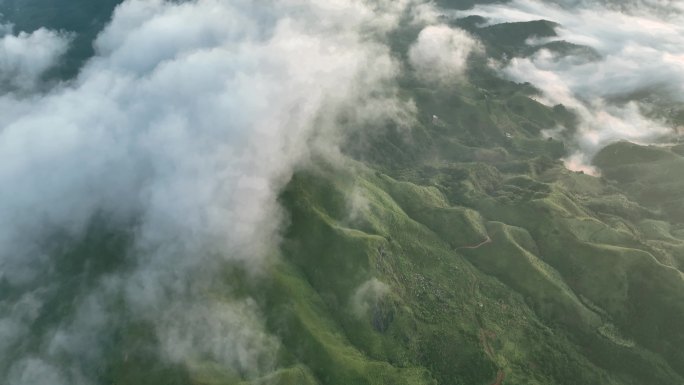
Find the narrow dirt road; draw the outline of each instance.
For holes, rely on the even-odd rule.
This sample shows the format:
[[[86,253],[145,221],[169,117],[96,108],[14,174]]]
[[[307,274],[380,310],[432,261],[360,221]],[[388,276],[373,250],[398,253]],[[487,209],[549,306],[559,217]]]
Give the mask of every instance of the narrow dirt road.
[[[466,246],[458,247],[457,250],[462,249],[476,249],[492,242],[492,240],[488,235],[487,238],[485,240],[478,244],[470,246]]]

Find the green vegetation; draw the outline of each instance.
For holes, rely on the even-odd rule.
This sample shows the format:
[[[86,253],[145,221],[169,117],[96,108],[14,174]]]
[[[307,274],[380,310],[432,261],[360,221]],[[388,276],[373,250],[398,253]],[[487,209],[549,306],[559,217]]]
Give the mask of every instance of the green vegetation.
[[[684,231],[671,214],[632,191],[631,178],[612,180],[611,166],[620,167],[633,158],[641,165],[654,164],[648,173],[655,179],[665,163],[677,164],[681,158],[667,148],[648,148],[619,143],[634,154],[605,150],[596,159],[605,171],[604,179],[571,172],[538,147],[516,148],[510,140],[492,141],[490,148],[500,148],[501,158],[482,160],[476,151],[451,157],[444,142],[460,144],[453,149],[473,148],[465,144],[474,137],[457,122],[445,130],[423,125],[410,134],[421,136],[426,150],[408,167],[399,159],[382,162],[348,160],[340,164],[318,159],[315,166],[297,173],[280,199],[291,216],[281,255],[272,267],[271,280],[245,291],[266,309],[269,330],[282,340],[281,370],[255,383],[370,384],[492,384],[502,379],[507,384],[666,384],[682,382],[684,361],[679,348],[684,336],[679,327],[684,319],[684,283],[680,269]],[[417,142],[405,137],[402,143],[391,128],[369,140],[378,147],[395,139],[397,156],[410,153]],[[228,383],[201,371],[190,376],[193,383]],[[515,124],[505,128],[533,142],[543,142]],[[383,288],[372,295],[358,295],[369,282],[380,282]],[[553,108],[538,114],[538,119],[556,118]],[[498,126],[492,124],[490,136],[496,139]],[[676,201],[679,189],[672,189],[671,198]]]
[[[574,115],[562,105],[548,107],[534,100],[535,88],[498,79],[483,63],[485,58],[474,57],[468,80],[450,89],[427,89],[409,75],[402,79],[402,93],[417,103],[419,119],[410,130],[393,126],[353,130],[342,147],[347,159],[333,162],[322,156],[295,174],[279,198],[290,220],[279,252],[262,280],[247,283],[231,265],[225,272],[235,291],[211,293],[227,300],[252,297],[265,316],[267,330],[281,341],[276,369],[256,379],[208,361],[171,365],[155,357],[156,338],[148,325],[124,323],[109,347],[106,367],[97,370],[101,383],[121,385],[146,384],[391,385],[593,385],[668,385],[684,383],[684,159],[681,146],[648,147],[619,142],[602,150],[594,160],[604,176],[594,177],[566,170],[560,160],[576,125]],[[55,274],[99,276],[110,271],[129,247],[127,234],[99,218],[85,237],[53,246],[61,251]],[[493,26],[477,31],[491,53],[520,54],[530,36],[554,36],[554,23],[541,21]],[[36,328],[63,320],[71,303],[68,283],[46,312],[52,319],[39,319]],[[393,36],[399,53],[418,32],[407,29],[404,36]],[[567,128],[559,137],[543,138],[540,131],[561,126]],[[477,19],[464,19],[458,24],[475,31]],[[0,281],[0,299],[13,295]],[[442,2],[463,8],[472,2]],[[583,48],[560,44],[557,51]],[[18,351],[31,351],[32,346],[17,346]],[[87,263],[92,252],[102,256]]]

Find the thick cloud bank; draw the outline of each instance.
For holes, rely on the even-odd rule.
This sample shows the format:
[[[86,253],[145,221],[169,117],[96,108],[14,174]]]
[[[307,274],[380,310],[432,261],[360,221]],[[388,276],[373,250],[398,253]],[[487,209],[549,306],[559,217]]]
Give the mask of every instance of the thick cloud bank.
[[[546,103],[554,104],[561,103],[574,109],[582,120],[578,139],[579,151],[568,158],[568,167],[590,171],[589,161],[596,151],[610,142],[623,139],[639,142],[647,142],[672,132],[672,126],[659,119],[647,118],[649,107],[655,98],[684,102],[684,19],[679,2],[657,1],[612,2],[608,1],[573,1],[543,2],[536,0],[515,0],[510,3],[478,6],[468,13],[483,15],[491,23],[545,19],[559,23],[558,37],[541,41],[530,41],[530,45],[556,40],[562,40],[594,48],[602,57],[598,61],[574,56],[563,57],[543,49],[530,58],[514,58],[500,67],[501,71],[512,80],[529,82],[542,89]],[[643,95],[651,95],[645,100]]]
[[[106,347],[120,322],[149,322],[164,358],[175,363],[210,359],[249,378],[266,372],[273,366],[279,342],[263,330],[258,307],[250,299],[216,300],[217,278],[224,263],[237,263],[257,273],[277,247],[282,214],[276,197],[294,170],[314,152],[331,152],[342,129],[402,117],[411,112],[411,103],[398,99],[394,81],[401,69],[382,38],[398,24],[411,6],[411,1],[317,0],[247,1],[198,0],[194,1],[128,0],[117,8],[111,21],[95,43],[96,52],[74,80],[35,94],[5,92],[0,98],[0,284],[12,294],[0,298],[0,383],[12,385],[34,384],[72,385],[97,383]],[[32,34],[6,35],[0,42],[7,61],[0,63],[0,78],[22,87],[35,81],[66,50],[67,35],[40,29]],[[96,217],[113,227],[131,228],[131,245],[124,256],[107,256],[121,261],[122,266],[94,274],[98,251],[87,250],[87,261],[75,282],[55,255],[63,251],[53,243],[54,238],[80,241]],[[46,324],[45,312],[58,320]]]

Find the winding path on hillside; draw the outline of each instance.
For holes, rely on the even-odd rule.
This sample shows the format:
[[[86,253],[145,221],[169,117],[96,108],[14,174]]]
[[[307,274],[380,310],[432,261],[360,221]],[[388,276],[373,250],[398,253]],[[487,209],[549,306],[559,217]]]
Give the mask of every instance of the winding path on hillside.
[[[475,245],[458,247],[457,250],[464,249],[477,249],[483,246],[492,242],[492,240],[488,235],[485,240]]]

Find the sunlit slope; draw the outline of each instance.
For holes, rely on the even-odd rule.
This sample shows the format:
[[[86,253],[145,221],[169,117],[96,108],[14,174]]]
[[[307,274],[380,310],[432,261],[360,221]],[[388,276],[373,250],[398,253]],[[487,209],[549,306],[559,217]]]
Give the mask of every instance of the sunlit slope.
[[[481,195],[467,206],[477,206],[478,212],[451,203],[439,187],[418,185],[361,169],[348,175],[320,170],[296,177],[284,198],[294,216],[285,253],[325,303],[325,308],[347,339],[370,362],[388,362],[397,367],[425,367],[438,383],[493,383],[499,369],[505,374],[507,383],[575,383],[579,377],[582,383],[665,383],[680,381],[681,362],[676,348],[678,305],[681,301],[682,282],[680,273],[657,260],[647,234],[626,219],[613,216],[605,217],[584,206],[582,195],[593,189],[595,199],[604,194],[600,181],[566,171],[559,166],[538,177],[551,187],[545,197],[524,198],[530,194],[522,190],[514,201],[511,193],[501,196]],[[388,285],[360,314],[354,311],[354,299],[367,281],[375,279]],[[366,201],[358,211],[350,210],[349,197],[361,194]],[[569,185],[586,183],[581,192]],[[662,299],[644,303],[651,295]],[[338,383],[330,377],[321,383]],[[503,177],[500,185],[512,182]],[[615,230],[620,221],[625,228]]]
[[[286,199],[311,198],[294,205],[292,242],[285,248],[307,281],[326,302],[325,307],[349,341],[370,361],[386,361],[398,367],[423,367],[437,383],[452,384],[492,383],[501,369],[511,380],[534,383],[537,376],[544,384],[553,378],[551,371],[544,374],[529,371],[529,364],[566,345],[562,356],[584,361],[564,338],[548,343],[543,342],[546,331],[519,295],[510,292],[500,283],[475,269],[457,249],[477,246],[487,239],[486,230],[477,215],[465,216],[462,208],[449,206],[439,192],[361,170],[361,175],[336,175],[332,180],[315,174],[296,178]],[[369,302],[359,312],[354,303],[367,282],[373,280],[384,283],[386,290],[362,299]],[[345,197],[354,192],[367,198],[367,203],[354,219],[347,216]],[[576,376],[602,377],[586,360],[583,365],[568,369]],[[405,210],[444,212],[435,223],[427,218],[412,219]],[[445,222],[453,223],[454,233],[438,235],[430,228],[441,228]],[[366,383],[394,383],[385,379],[369,377]],[[342,383],[332,377],[321,383]],[[377,188],[383,185],[388,191]],[[555,366],[562,367],[560,360]]]

